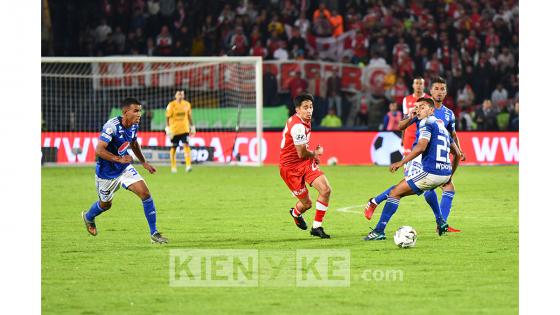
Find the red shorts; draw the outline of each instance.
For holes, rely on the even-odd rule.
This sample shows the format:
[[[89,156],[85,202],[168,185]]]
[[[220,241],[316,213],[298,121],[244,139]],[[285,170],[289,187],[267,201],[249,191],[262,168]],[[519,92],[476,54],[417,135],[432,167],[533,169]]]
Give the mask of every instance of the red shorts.
[[[280,174],[282,178],[294,196],[299,199],[304,198],[309,194],[305,183],[311,184],[315,179],[324,174],[319,168],[314,160],[308,160],[303,163],[289,166],[280,166]]]
[[[416,138],[414,137],[405,137],[403,140],[403,146],[405,153],[405,157],[406,155],[406,154],[411,152],[414,142]]]

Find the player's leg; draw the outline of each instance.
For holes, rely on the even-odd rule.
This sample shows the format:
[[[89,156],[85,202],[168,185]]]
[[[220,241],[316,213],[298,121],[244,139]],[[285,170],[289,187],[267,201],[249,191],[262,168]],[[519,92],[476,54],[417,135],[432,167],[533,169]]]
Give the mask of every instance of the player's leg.
[[[451,179],[449,182],[441,186],[442,190],[442,194],[440,207],[443,218],[447,221],[450,214],[450,212],[455,193],[455,187]],[[448,232],[461,232],[461,230],[452,227],[448,227]]]
[[[300,196],[299,196],[297,201],[295,207],[290,209],[290,213],[293,218],[296,225],[298,227],[303,230],[307,230],[307,225],[302,215],[305,212],[312,207],[312,202],[310,198],[308,193],[305,194]]]
[[[105,211],[109,210],[112,205],[112,201],[114,194],[119,188],[120,178],[108,179],[102,179],[96,177],[96,184],[98,196],[99,199],[92,204],[88,211],[82,211],[82,218],[89,234],[96,236],[97,232],[95,218]]]
[[[135,193],[142,201],[144,212],[149,228],[152,241],[159,243],[167,243],[167,239],[161,236],[156,227],[156,209],[149,190],[144,180],[131,165],[124,171],[122,183],[123,187]]]
[[[171,171],[172,173],[176,173],[177,172],[176,163],[176,150],[179,145],[179,140],[178,136],[174,136],[171,140],[172,144],[172,146],[170,150],[170,155]]]
[[[395,186],[393,186],[395,185],[391,186],[380,194],[375,197],[369,199],[367,204],[364,210],[364,214],[367,220],[370,220],[377,206],[382,202],[386,200],[390,192]]]
[[[189,144],[189,138],[188,134],[184,136],[185,140],[183,142],[184,150],[184,154],[186,169],[185,167],[186,172],[188,172],[192,171],[191,162],[191,152]]]
[[[436,220],[436,230],[440,236],[444,233],[448,231],[448,225],[443,215],[442,216],[441,206],[437,202],[437,195],[434,190],[449,181],[450,176],[442,176],[424,172],[423,172],[415,176],[406,178],[407,182],[413,191],[419,195],[423,192],[426,200],[433,212]]]
[[[321,175],[313,180],[311,184],[319,193],[316,203],[316,212],[313,224],[313,229],[319,229],[322,225],[323,219],[328,209],[328,207],[332,190],[327,178],[325,175]],[[322,231],[324,235],[324,239],[330,237]],[[315,231],[316,233],[320,233],[320,231]],[[320,236],[319,234],[315,236]],[[312,235],[313,231],[312,229]]]
[[[363,240],[382,240],[386,239],[385,232],[385,228],[391,218],[397,210],[400,202],[400,199],[405,196],[411,195],[415,193],[406,181],[403,179],[396,185],[390,191],[388,195],[387,200],[384,207],[380,217],[376,226]]]
[[[443,218],[438,200],[437,193],[433,189],[424,192],[424,197],[426,201],[429,205],[433,212],[436,219],[437,220]]]
[[[309,197],[309,194],[303,178],[303,171],[301,170],[288,167],[280,167],[280,174],[283,180],[288,187],[292,193],[292,195],[298,199],[294,208],[291,208],[289,212],[295,223],[297,227],[303,230],[307,230],[307,225],[302,215],[306,211],[313,205]]]

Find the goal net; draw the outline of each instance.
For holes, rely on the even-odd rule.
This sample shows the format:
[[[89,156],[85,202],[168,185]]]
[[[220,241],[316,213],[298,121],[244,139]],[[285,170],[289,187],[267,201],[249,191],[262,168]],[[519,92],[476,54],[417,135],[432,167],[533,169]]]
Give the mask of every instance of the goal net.
[[[166,122],[165,111],[168,103],[173,100],[178,89],[185,90],[185,99],[192,104],[193,123],[196,127],[196,134],[189,139],[193,163],[210,162],[228,164],[262,165],[263,157],[262,124],[262,59],[258,57],[192,57],[186,58],[128,57],[73,58],[55,57],[42,59],[42,105],[42,136],[43,158],[49,162],[64,163],[91,163],[95,161],[95,148],[100,130],[107,119],[120,115],[119,103],[126,97],[135,97],[144,105],[138,138],[148,160],[157,163],[169,163],[170,140],[164,133]],[[177,161],[184,161],[180,148]]]

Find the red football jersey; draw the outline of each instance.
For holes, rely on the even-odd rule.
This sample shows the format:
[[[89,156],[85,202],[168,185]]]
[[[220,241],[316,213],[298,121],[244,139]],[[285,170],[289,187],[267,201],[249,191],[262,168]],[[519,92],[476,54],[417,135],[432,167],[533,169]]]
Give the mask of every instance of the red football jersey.
[[[306,123],[296,114],[295,114],[289,118],[283,131],[283,136],[281,141],[280,162],[279,160],[280,166],[291,166],[307,162],[309,159],[301,159],[298,155],[295,146],[305,144],[307,148],[309,142],[311,127],[310,123]]]
[[[411,150],[415,140],[417,127],[415,123],[405,129],[403,142],[403,146],[405,150]],[[414,93],[405,97],[402,102],[403,112],[404,115],[409,115],[411,110],[414,108],[414,104],[418,98],[414,97]],[[421,97],[430,97],[425,92]]]

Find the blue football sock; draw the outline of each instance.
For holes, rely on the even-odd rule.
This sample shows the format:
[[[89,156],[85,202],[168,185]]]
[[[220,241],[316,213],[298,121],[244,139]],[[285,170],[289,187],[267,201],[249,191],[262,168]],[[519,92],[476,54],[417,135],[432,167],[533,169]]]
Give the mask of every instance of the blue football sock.
[[[88,211],[85,215],[86,219],[87,220],[91,222],[94,221],[95,217],[99,215],[103,212],[106,211],[100,207],[99,202],[100,201],[95,201],[97,202],[94,202]]]
[[[455,192],[453,191],[443,191],[441,201],[440,209],[444,219],[447,221],[452,206],[452,202],[454,197]]]
[[[429,190],[424,192],[424,196],[426,201],[430,206],[434,214],[436,220],[443,218],[440,207],[438,202],[438,198],[436,192],[433,190]]]
[[[387,224],[392,216],[397,210],[399,203],[400,199],[397,199],[392,197],[388,197],[379,220],[375,229],[376,232],[383,233]]]
[[[382,202],[386,200],[390,192],[395,186],[394,185],[390,187],[385,191],[376,197],[374,198],[377,205],[378,203],[378,205]]]
[[[150,235],[153,235],[156,231],[157,233],[156,224],[156,211],[153,200],[150,196],[149,198],[142,201],[146,218],[147,219],[150,230]]]

